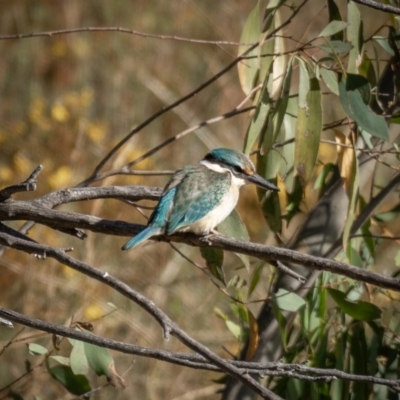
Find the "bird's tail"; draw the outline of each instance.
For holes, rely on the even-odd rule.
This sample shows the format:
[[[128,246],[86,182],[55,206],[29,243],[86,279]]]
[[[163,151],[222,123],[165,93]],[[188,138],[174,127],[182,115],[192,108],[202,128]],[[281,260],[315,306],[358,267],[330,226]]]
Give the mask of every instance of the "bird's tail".
[[[122,246],[121,250],[128,250],[138,245],[152,236],[156,235],[161,233],[161,229],[159,227],[149,226],[135,236]]]

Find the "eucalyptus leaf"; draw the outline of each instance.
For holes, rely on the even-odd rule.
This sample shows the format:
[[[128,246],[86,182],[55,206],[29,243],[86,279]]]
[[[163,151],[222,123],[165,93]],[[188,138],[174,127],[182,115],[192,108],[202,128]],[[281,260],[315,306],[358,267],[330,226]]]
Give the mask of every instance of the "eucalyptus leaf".
[[[322,30],[318,36],[330,36],[342,31],[346,28],[348,24],[347,23],[343,21],[333,20]]]
[[[381,317],[381,310],[375,305],[371,303],[362,301],[355,302],[351,302],[346,299],[346,294],[336,289],[328,288],[327,290],[332,298],[341,310],[346,314],[355,319],[362,321],[370,321]]]
[[[281,288],[273,295],[273,300],[279,308],[279,309],[287,311],[295,312],[299,310],[300,308],[304,307],[306,303],[304,299],[295,293],[287,291],[286,289]]]
[[[338,54],[345,53],[349,52],[353,47],[353,45],[352,44],[348,42],[344,42],[336,40],[332,40],[319,46],[321,49],[329,53],[334,53]]]
[[[312,177],[318,155],[319,145],[322,126],[322,116],[321,93],[317,78],[310,78],[310,89],[306,96],[306,106],[298,109],[298,117],[296,126],[295,149],[295,167],[299,178],[302,185],[305,186]]]
[[[233,210],[229,216],[222,222],[218,226],[218,230],[223,234],[228,237],[232,237],[239,240],[248,242],[250,240],[248,232],[246,227],[236,210]],[[242,261],[247,269],[250,267],[250,264],[248,256],[239,253],[235,253]]]
[[[72,371],[70,367],[63,365],[58,365],[49,369],[51,376],[59,382],[71,393],[78,396],[88,392],[92,389],[86,376],[82,375],[75,375]]]
[[[360,75],[348,74],[345,76],[343,75],[339,83],[339,91],[341,103],[348,116],[352,119],[363,129],[373,136],[386,140],[389,140],[389,134],[386,122],[383,116],[376,115],[369,107],[366,103],[366,96],[369,92],[369,85],[367,80]]]

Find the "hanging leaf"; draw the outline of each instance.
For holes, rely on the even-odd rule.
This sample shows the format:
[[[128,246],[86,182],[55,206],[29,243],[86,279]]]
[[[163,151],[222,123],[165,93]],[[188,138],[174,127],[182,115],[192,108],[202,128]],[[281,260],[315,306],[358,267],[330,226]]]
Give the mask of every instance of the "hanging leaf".
[[[254,355],[259,343],[258,324],[256,319],[249,309],[247,309],[247,311],[249,322],[249,334],[248,345],[246,353],[245,360],[248,361],[252,359]]]
[[[334,1],[335,0],[328,0],[328,4],[329,20],[330,22],[335,21],[342,21],[342,18],[339,9]],[[343,41],[344,37],[343,32],[342,30],[337,33],[332,35],[330,39],[335,40]]]
[[[352,226],[355,219],[356,208],[359,188],[359,180],[358,165],[356,153],[354,146],[351,140],[338,130],[334,130],[336,141],[345,146],[338,146],[338,164],[340,173],[345,191],[349,199],[348,211],[342,239],[343,248],[346,249],[348,244]]]
[[[224,256],[223,250],[214,248],[206,247],[201,247],[200,250],[201,255],[206,262],[207,267],[210,272],[214,277],[225,285],[225,277],[224,272],[222,267]]]
[[[272,111],[270,111],[270,122],[262,140],[262,154],[268,154],[276,140],[277,137],[280,132],[284,117],[285,116],[288,103],[292,73],[293,57],[289,61],[288,65],[280,92],[279,97],[276,102]],[[275,175],[276,173],[271,174]]]
[[[70,366],[70,359],[69,357],[57,356],[50,356],[49,358],[54,360],[61,364],[66,366]]]
[[[118,375],[115,369],[114,361],[107,349],[85,342],[84,344],[84,348],[87,359],[90,366],[96,374],[96,375],[100,376],[105,375],[107,379],[114,387],[121,388],[125,388],[126,386],[124,379]]]
[[[366,51],[364,51],[363,54],[361,63],[358,68],[359,74],[368,80],[369,83],[371,87],[375,87],[377,82],[376,74],[375,71],[374,66]]]
[[[218,231],[227,236],[243,241],[248,241],[250,240],[248,232],[246,227],[236,210],[233,210],[229,216],[221,223],[218,226]],[[239,253],[235,253],[242,261],[246,268],[246,269],[250,269],[250,264],[248,256]]]
[[[87,360],[84,348],[84,343],[78,340],[74,340],[73,347],[70,356],[70,365],[72,370],[75,375],[87,375],[89,368],[88,360]]]
[[[252,274],[251,279],[249,285],[247,297],[250,297],[254,290],[257,286],[260,279],[261,273],[264,266],[265,265],[264,262],[261,262],[254,270]]]
[[[328,53],[335,54],[348,53],[353,47],[352,43],[333,40],[319,46],[317,46]]]
[[[280,288],[273,296],[273,300],[279,308],[281,310],[289,311],[294,312],[298,311],[300,308],[304,307],[306,303],[304,299],[295,293],[294,292],[290,292],[285,289]]]
[[[343,31],[348,25],[347,23],[343,21],[333,20],[320,32],[319,37],[324,36],[329,36],[337,34],[339,32]]]
[[[349,24],[346,31],[347,35],[347,39],[352,45],[349,55],[347,71],[354,74],[358,72],[358,68],[359,58],[362,50],[363,42],[362,25],[361,16],[359,11],[355,3],[350,0],[348,3],[348,20]]]
[[[225,321],[226,325],[229,330],[237,340],[241,340],[242,335],[241,330],[241,326],[236,323],[230,320],[226,320],[228,321]]]
[[[268,90],[268,86],[269,74],[267,74],[264,81],[262,90],[260,95],[256,101],[256,109],[253,114],[252,119],[247,130],[246,135],[244,147],[244,153],[249,154],[255,143],[257,139],[262,133],[266,128],[266,123],[268,116],[271,101]]]
[[[35,356],[39,355],[43,355],[48,354],[48,350],[44,347],[38,344],[34,343],[27,343],[28,350],[30,354]]]
[[[251,47],[249,44],[255,43],[259,41],[261,32],[260,27],[259,2],[256,5],[250,13],[244,25],[240,39],[240,43],[246,43],[246,45],[239,45],[238,55],[242,54]],[[245,94],[248,95],[253,88],[259,72],[260,61],[258,57],[246,59],[238,64],[238,71],[240,83]],[[249,56],[257,56],[259,53],[259,48],[257,47],[247,54]]]
[[[49,371],[52,377],[62,384],[69,392],[75,395],[79,396],[90,391],[91,389],[89,382],[86,376],[82,375],[76,375],[72,372],[71,368],[64,365],[58,365],[49,369]]]
[[[367,104],[369,102],[370,90],[368,82],[365,78],[359,75],[351,74],[347,74],[347,76],[343,75],[339,83],[339,92],[342,105],[348,116],[352,119],[363,129],[373,136],[386,140],[390,139],[387,125],[384,117],[377,115],[371,110]]]
[[[346,314],[355,319],[362,321],[370,321],[381,317],[381,311],[378,307],[371,303],[362,301],[355,302],[351,302],[346,299],[346,294],[336,289],[328,288],[327,290],[332,298],[341,310]]]
[[[334,71],[326,69],[327,68],[320,68],[320,73],[322,78],[329,90],[333,93],[337,95],[339,95],[338,81],[338,77],[336,73]]]
[[[376,41],[384,50],[392,56],[396,55],[393,49],[390,44],[388,39],[384,37],[378,36],[373,36],[372,39]]]
[[[302,185],[305,186],[312,176],[317,159],[319,146],[320,136],[322,128],[322,117],[321,94],[318,81],[315,77],[309,80],[310,88],[306,96],[305,106],[301,108],[300,101],[300,91],[299,94],[299,104],[298,117],[296,126],[295,149],[295,165],[296,171]]]

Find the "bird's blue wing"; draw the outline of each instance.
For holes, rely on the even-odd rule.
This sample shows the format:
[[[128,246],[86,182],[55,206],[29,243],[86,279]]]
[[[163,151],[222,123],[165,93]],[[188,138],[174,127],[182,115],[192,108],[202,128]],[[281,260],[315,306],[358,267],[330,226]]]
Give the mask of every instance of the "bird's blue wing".
[[[153,236],[163,233],[163,229],[166,223],[169,214],[172,207],[176,191],[176,187],[173,187],[162,196],[156,208],[151,216],[149,220],[149,225],[143,230],[123,245],[122,250],[128,250],[138,245]]]
[[[176,188],[173,207],[169,216],[166,233],[171,234],[180,229],[188,226],[204,217],[215,207],[221,202],[224,195],[229,189],[230,185],[230,177],[229,173],[220,173],[212,171],[205,167],[196,166],[196,168],[189,171]]]
[[[156,208],[151,216],[149,220],[149,226],[158,227],[164,227],[165,225],[171,210],[173,206],[175,195],[176,195],[177,187],[173,187],[163,194]]]

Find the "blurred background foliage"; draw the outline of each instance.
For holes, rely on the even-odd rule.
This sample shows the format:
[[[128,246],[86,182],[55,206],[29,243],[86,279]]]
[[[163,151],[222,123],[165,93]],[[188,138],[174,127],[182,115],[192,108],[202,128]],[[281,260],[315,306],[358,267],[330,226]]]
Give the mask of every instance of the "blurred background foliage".
[[[237,46],[202,44],[137,36],[118,32],[83,32],[70,34],[0,41],[0,187],[23,181],[38,164],[45,165],[36,192],[17,194],[16,199],[31,199],[52,191],[74,186],[89,176],[102,157],[134,127],[153,114],[186,94],[217,73],[235,58],[238,52]],[[127,253],[119,252],[123,239],[90,233],[83,242],[37,224],[30,232],[31,238],[40,238],[40,242],[59,247],[74,247],[73,255],[119,278],[152,300],[193,337],[224,357],[238,353],[243,342],[249,317],[222,292],[217,289],[208,276],[184,259],[167,244],[153,242]],[[39,261],[29,256],[10,250],[1,257],[0,304],[31,316],[61,324],[77,321],[93,321],[96,334],[144,346],[184,352],[186,347],[174,339],[164,342],[160,328],[147,314],[115,292],[51,260]],[[174,1],[44,1],[29,1],[0,2],[0,35],[94,26],[114,26],[150,33],[239,42],[243,27],[256,2]],[[213,382],[219,375],[112,352],[118,373],[123,375],[129,387],[116,393],[113,387],[105,387],[91,398],[119,398],[179,399],[220,398],[215,392],[222,386]],[[201,93],[151,123],[125,145],[109,163],[106,169],[116,169],[135,159],[156,145],[191,126],[234,109],[244,97],[235,67]],[[202,158],[209,148],[222,146],[243,149],[250,118],[246,113],[188,134],[135,166],[136,170],[173,170]],[[263,219],[255,188],[243,188],[238,210],[253,241],[270,244],[286,243],[322,193],[315,186],[316,179],[329,163],[337,164],[337,148],[331,144],[321,143],[316,168],[298,203],[291,223],[284,223],[278,240]],[[249,274],[236,254],[224,253],[224,273],[230,294],[249,302],[245,311],[257,316],[262,300],[268,297],[273,270],[251,260]],[[310,1],[284,31],[286,51],[293,50],[299,40],[305,42],[316,36],[328,23],[328,12],[325,2]],[[26,342],[34,341],[52,349],[51,337],[16,342],[0,358],[0,389],[25,373],[27,360],[33,367],[39,358],[27,354]],[[135,208],[114,200],[67,204],[63,209],[115,220],[123,220],[145,224],[146,220]],[[73,398],[49,376],[41,365],[12,388],[24,398]],[[392,274],[398,247],[397,241],[378,241],[372,270]],[[168,176],[113,176],[96,183],[100,185],[139,185],[164,186]],[[370,37],[388,21],[388,15],[363,8],[364,38]],[[324,124],[345,118],[338,97],[322,96]],[[366,45],[378,76],[390,58],[384,49],[370,42]],[[399,218],[397,214],[379,224],[378,233],[400,235]],[[383,187],[394,171],[379,163],[374,171],[375,187]],[[204,262],[198,249],[176,245],[187,257],[204,267]],[[398,298],[396,292],[373,298],[384,307]],[[398,194],[392,194],[379,212],[390,211],[398,201]],[[0,347],[16,333],[0,329]],[[360,189],[364,199],[369,199],[376,190],[366,185]],[[335,141],[335,132],[324,129],[321,138]],[[90,378],[92,389],[105,381],[93,374]],[[380,158],[392,166],[397,161],[389,154]],[[60,354],[68,354],[71,346],[64,340]],[[319,284],[330,285],[336,278],[325,276]],[[292,85],[299,85],[298,69],[294,68]],[[346,16],[346,1],[336,1],[342,13]],[[336,345],[335,336],[326,334],[332,349]],[[355,258],[342,253],[339,257],[354,262]],[[290,14],[289,7],[282,9],[282,18]],[[279,198],[281,206],[288,206],[288,199]],[[289,62],[287,57],[282,64],[282,72]],[[19,337],[28,337],[31,333],[26,330]],[[329,90],[321,83],[324,95]],[[333,313],[336,305],[331,304],[329,310]],[[21,224],[9,223],[16,228]]]

